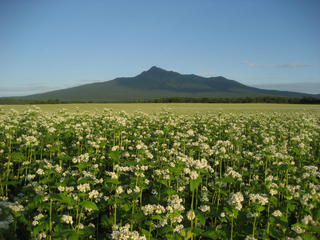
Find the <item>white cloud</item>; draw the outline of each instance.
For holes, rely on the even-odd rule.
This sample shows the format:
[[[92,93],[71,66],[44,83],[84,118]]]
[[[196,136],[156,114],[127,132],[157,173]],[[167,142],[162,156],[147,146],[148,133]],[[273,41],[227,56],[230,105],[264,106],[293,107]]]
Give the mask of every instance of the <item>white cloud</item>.
[[[213,77],[217,76],[217,74],[212,72],[207,72],[209,73],[201,73],[197,74],[198,76],[205,77]]]
[[[23,84],[25,85],[13,86],[0,86],[0,95],[1,97],[16,96],[20,96],[32,94],[37,93],[50,91],[55,90],[60,88],[57,86],[51,86],[43,84]]]
[[[44,83],[33,83],[14,86],[13,85],[9,85],[3,86],[5,85],[0,85],[0,97],[22,96],[24,96],[51,91],[68,88],[77,86],[94,82],[98,82],[99,81],[79,80],[78,82],[71,84],[63,84],[59,86],[57,85],[52,85]]]
[[[259,64],[248,61],[244,61],[243,64],[244,64],[251,67],[258,67],[281,68],[292,68],[303,67],[307,67],[320,66],[320,64],[318,63],[312,63],[314,64],[308,63],[294,63],[276,64]]]

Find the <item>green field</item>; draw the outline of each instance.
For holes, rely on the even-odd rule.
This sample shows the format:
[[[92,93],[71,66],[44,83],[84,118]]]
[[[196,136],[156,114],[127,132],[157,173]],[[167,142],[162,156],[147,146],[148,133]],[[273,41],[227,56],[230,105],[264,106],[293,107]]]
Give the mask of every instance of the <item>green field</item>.
[[[78,111],[82,112],[86,111],[93,112],[97,111],[98,112],[106,108],[111,109],[114,111],[125,111],[129,113],[140,111],[148,113],[155,113],[164,110],[170,111],[181,114],[207,113],[222,112],[309,112],[320,113],[320,106],[318,105],[283,104],[251,104],[253,103],[245,104],[242,103],[238,104],[233,104],[195,103],[109,103],[93,104],[87,103],[89,104],[49,104],[37,105],[42,111],[51,112],[56,112],[62,109],[74,112]],[[18,111],[23,111],[31,107],[30,105],[0,105],[0,109],[5,112],[9,111],[10,109],[14,109]]]
[[[246,240],[296,239],[309,240],[320,239],[320,113],[318,105],[253,104],[154,104],[100,104],[12,105],[0,106],[0,239],[95,240],[201,240],[205,239]]]
[[[295,239],[312,240],[320,239],[320,148],[319,107],[306,105],[251,104],[71,104],[67,105],[40,105],[40,109],[29,106],[4,106],[0,116],[0,239],[25,240],[35,239],[80,240],[92,239],[101,240],[202,240],[206,239],[247,240]],[[118,110],[132,112],[139,110],[156,113],[146,114],[142,112],[126,114]],[[197,115],[184,115],[179,113],[192,113],[201,112]],[[171,108],[172,112],[160,111]],[[103,110],[110,107],[116,111]],[[10,108],[20,110],[11,112]]]

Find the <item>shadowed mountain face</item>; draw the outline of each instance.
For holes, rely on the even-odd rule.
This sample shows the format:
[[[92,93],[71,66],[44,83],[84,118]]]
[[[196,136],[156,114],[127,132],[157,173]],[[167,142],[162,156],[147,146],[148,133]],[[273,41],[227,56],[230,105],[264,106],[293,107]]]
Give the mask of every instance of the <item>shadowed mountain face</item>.
[[[284,96],[291,97],[312,96],[309,94],[297,93],[293,92],[269,90],[265,90],[247,86],[233,80],[230,80],[220,76],[207,78],[191,74],[185,75],[175,72],[162,69],[154,66],[138,75],[134,77],[121,78],[117,78],[111,81],[95,83],[83,85],[76,87],[23,97],[23,98],[44,100],[49,99],[58,99],[66,101],[127,101],[144,100],[169,97],[241,97],[252,96]]]
[[[131,78],[118,79],[117,82],[122,85],[133,88],[147,90],[162,90],[182,92],[191,93],[197,93],[211,91],[229,91],[236,87],[245,87],[245,86],[235,81],[229,80],[222,77],[206,78],[195,75],[184,75],[171,71],[167,71],[157,67],[153,67],[148,70],[135,77]]]

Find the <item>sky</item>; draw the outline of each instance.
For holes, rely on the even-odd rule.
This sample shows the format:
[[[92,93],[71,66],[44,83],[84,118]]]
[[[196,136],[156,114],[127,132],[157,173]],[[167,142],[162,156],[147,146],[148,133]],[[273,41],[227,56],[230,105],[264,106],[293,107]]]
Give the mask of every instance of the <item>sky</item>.
[[[92,82],[112,80],[117,77],[134,76],[154,65],[169,70],[206,76],[223,76],[246,84],[258,86],[300,86],[301,91],[320,93],[320,0],[199,0],[163,0],[159,1],[147,0],[0,0],[0,96],[24,95],[69,87]]]

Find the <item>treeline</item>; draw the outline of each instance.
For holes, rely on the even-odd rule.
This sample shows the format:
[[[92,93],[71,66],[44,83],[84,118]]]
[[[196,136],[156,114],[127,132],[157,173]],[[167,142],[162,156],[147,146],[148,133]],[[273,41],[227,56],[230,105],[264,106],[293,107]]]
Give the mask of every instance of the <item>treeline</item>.
[[[0,98],[0,105],[3,104],[21,105],[26,104],[59,104],[82,103],[276,103],[299,104],[320,104],[320,97],[289,97],[267,96],[260,96],[258,97],[249,97],[227,98],[199,98],[177,97],[161,98],[157,99],[147,100],[125,101],[68,101],[64,101],[57,99],[39,100],[16,98]]]
[[[228,98],[185,98],[181,97],[161,98],[149,101],[147,102],[162,103],[277,103],[298,104],[320,104],[320,96],[319,98],[313,97],[300,97],[302,98],[294,97],[287,97],[267,96],[262,96],[258,97],[250,97]]]
[[[3,104],[19,105],[30,104],[56,104],[67,103],[66,101],[62,101],[58,99],[39,100],[30,99],[14,98],[13,98],[0,98],[0,105]]]

